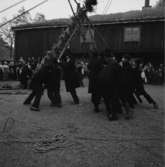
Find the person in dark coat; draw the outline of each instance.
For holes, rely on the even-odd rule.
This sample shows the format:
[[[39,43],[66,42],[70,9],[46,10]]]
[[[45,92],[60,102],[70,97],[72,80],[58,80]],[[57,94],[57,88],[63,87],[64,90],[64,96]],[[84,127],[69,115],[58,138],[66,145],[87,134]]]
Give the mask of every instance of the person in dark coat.
[[[142,99],[140,97],[136,92],[136,88],[137,88],[139,84],[140,86],[143,82],[143,80],[141,76],[140,77],[141,73],[140,75],[140,70],[139,70],[136,62],[134,61],[132,61],[131,63],[133,78],[133,84],[132,82],[133,86],[133,90],[134,88],[133,92],[135,96],[138,100],[138,102],[142,103]]]
[[[103,68],[103,59],[100,55],[92,53],[91,57],[89,61],[88,68],[89,73],[88,76],[89,78],[88,93],[91,93],[91,100],[94,105],[95,108],[94,109],[95,112],[99,112],[100,111],[99,109],[99,105],[101,97],[98,93],[97,91],[98,91],[96,86],[96,82],[97,80],[98,74]]]
[[[140,102],[141,103],[142,103],[142,99],[140,97],[142,94],[144,97],[148,102],[148,103],[153,105],[153,107],[157,109],[158,107],[157,103],[155,101],[147,92],[144,87],[144,82],[142,78],[141,77],[141,71],[139,69],[137,64],[135,63],[132,64],[132,65],[134,77],[134,81],[135,85],[134,84],[135,89],[134,92],[136,96]]]
[[[73,58],[71,58],[69,54],[66,57],[65,62],[63,64],[63,76],[65,83],[66,91],[70,93],[73,99],[74,103],[75,104],[79,104],[79,99],[77,95],[76,88],[80,87],[80,77],[76,69],[75,62]]]
[[[52,63],[50,66],[50,68],[48,76],[49,76],[46,82],[47,92],[49,98],[51,102],[51,106],[55,106],[59,107],[63,106],[61,104],[60,87],[61,73],[61,69],[59,64],[55,58],[53,58]]]
[[[129,104],[129,107],[134,108],[135,104],[137,104],[137,102],[134,96],[133,97],[134,87],[134,78],[132,68],[129,62],[128,57],[123,57],[122,60],[121,72],[120,89],[120,94],[121,100],[125,106],[128,104]]]
[[[33,75],[30,83],[30,88],[32,91],[28,97],[26,99],[23,104],[26,105],[30,104],[32,102],[31,108],[30,109],[34,111],[39,111],[39,107],[41,98],[43,93],[44,87],[44,83],[45,85],[48,75],[48,66],[44,65],[42,66],[38,69],[36,71]],[[32,101],[33,99],[33,103]]]
[[[32,73],[32,72],[29,68],[27,64],[23,64],[21,69],[20,76],[20,81],[23,88],[23,89],[27,89],[28,85],[28,79],[31,77]]]
[[[120,74],[119,66],[118,65],[113,59],[109,58],[107,64],[98,74],[98,76],[96,82],[96,89],[98,94],[102,97],[103,97],[107,112],[107,117],[108,115],[109,120],[117,120],[118,118],[117,114],[120,112],[119,92],[117,91],[119,90]]]
[[[83,70],[83,66],[82,62],[78,62],[76,66],[78,72],[80,77],[80,84],[83,88],[84,86],[83,79],[84,75],[82,71]]]

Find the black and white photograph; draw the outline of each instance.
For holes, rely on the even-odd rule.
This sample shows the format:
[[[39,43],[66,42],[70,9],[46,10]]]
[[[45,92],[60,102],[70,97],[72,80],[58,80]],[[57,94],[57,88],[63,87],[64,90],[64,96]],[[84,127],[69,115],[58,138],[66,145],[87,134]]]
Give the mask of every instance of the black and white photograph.
[[[165,45],[165,0],[0,0],[0,167],[165,167],[165,133],[164,118],[165,88],[164,79],[165,65],[164,61]]]

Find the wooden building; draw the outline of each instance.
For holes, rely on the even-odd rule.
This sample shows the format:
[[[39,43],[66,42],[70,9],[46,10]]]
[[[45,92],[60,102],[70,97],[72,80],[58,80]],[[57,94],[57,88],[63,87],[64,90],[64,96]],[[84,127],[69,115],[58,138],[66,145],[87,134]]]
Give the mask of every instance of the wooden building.
[[[159,61],[163,61],[164,43],[164,24],[165,18],[163,8],[152,8],[150,9],[146,9],[139,11],[133,11],[122,13],[113,14],[107,15],[99,15],[91,16],[90,19],[94,27],[89,30],[88,25],[84,25],[80,32],[75,35],[70,45],[70,48],[73,54],[78,55],[85,55],[93,45],[96,45],[98,52],[102,52],[106,49],[110,50],[117,55],[127,54],[131,54],[132,57],[138,57],[159,62]],[[55,19],[57,20],[52,20],[42,23],[38,23],[23,25],[12,28],[15,33],[15,59],[22,57],[26,58],[31,57],[40,57],[44,56],[45,52],[51,48],[54,42],[57,42],[59,35],[66,26],[71,23],[71,19]]]

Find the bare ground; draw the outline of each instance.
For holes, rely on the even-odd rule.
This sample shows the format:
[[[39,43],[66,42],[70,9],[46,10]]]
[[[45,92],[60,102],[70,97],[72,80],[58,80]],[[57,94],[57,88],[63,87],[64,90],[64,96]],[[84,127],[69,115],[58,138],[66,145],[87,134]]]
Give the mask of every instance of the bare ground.
[[[29,106],[23,106],[22,103],[29,92],[24,90],[13,90],[9,91],[5,90],[0,90],[0,167],[163,167],[164,152],[163,151],[164,145],[163,141],[164,137],[164,114],[163,105],[164,101],[163,96],[164,86],[145,86],[149,93],[153,96],[160,106],[158,110],[153,109],[144,99],[144,104],[139,104],[134,111],[133,119],[126,121],[122,115],[118,121],[111,122],[107,119],[104,106],[102,103],[101,108],[102,112],[98,113],[94,113],[92,104],[90,102],[90,97],[87,91],[87,87],[78,89],[78,94],[81,101],[81,105],[73,105],[70,95],[66,93],[62,83],[61,93],[63,102],[63,107],[61,108],[49,107],[50,103],[45,93],[41,101],[40,112],[29,111]]]

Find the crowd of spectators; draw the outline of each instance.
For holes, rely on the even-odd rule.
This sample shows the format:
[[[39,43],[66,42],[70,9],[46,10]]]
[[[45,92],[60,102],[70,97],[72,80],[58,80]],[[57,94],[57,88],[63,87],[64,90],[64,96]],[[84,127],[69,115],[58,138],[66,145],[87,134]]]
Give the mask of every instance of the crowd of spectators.
[[[20,81],[21,84],[24,85],[24,89],[25,88],[27,87],[27,83],[22,83],[26,80],[25,76],[26,77],[30,78],[36,68],[39,63],[39,61],[34,59],[35,58],[30,58],[26,61],[22,59],[24,58],[21,58],[17,61],[0,61],[0,81]]]
[[[141,71],[142,71],[141,75],[144,80],[146,84],[163,84],[164,82],[164,74],[165,66],[162,64],[157,65],[159,66],[153,66],[150,62],[148,63],[143,65],[142,63],[141,67]]]
[[[0,61],[0,81],[7,81],[11,80],[20,81],[21,84],[24,85],[23,88],[26,88],[28,84],[23,82],[29,79],[27,78],[30,78],[36,68],[40,63],[40,60],[37,60],[32,57],[33,58],[28,58],[28,60],[26,61],[21,58],[17,61]],[[158,66],[154,66],[149,62],[146,64],[142,63],[140,64],[141,72],[141,76],[146,84],[163,84],[164,82],[164,73],[165,67],[162,63]],[[81,75],[82,79],[88,75],[88,70],[87,65],[88,67],[88,61],[86,60],[80,59],[76,61],[76,66],[78,70]]]
[[[140,66],[141,76],[143,79],[145,84],[163,84],[164,82],[164,76],[165,66],[162,64],[157,65],[153,66],[151,62],[149,62],[145,64],[144,63],[140,63]],[[84,77],[88,75],[88,70],[87,65],[88,67],[88,61],[79,60],[77,64],[77,67],[83,78]]]

